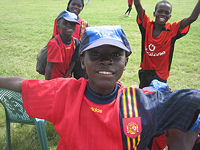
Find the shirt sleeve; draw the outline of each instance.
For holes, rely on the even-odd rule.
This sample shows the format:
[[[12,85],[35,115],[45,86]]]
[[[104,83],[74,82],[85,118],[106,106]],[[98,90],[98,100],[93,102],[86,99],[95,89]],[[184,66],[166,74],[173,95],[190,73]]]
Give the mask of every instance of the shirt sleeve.
[[[76,40],[75,45],[76,43],[76,47],[72,57],[72,60],[70,61],[79,61],[80,57],[79,56],[79,50],[80,44],[78,40]]]
[[[177,33],[176,38],[177,39],[178,39],[186,35],[189,31],[190,25],[186,26],[185,28],[181,28],[180,26],[183,20],[181,22],[180,20],[177,24],[176,22],[172,24],[172,26],[175,25],[175,27],[178,23],[178,26],[176,30],[177,30],[176,33]]]
[[[143,10],[142,14],[142,18],[140,19],[138,15],[137,17],[137,21],[138,25],[142,25],[145,29],[146,27],[148,22],[150,22],[150,19],[145,12],[145,10]]]
[[[60,32],[57,27],[57,17],[54,22],[54,24],[53,35],[52,36],[54,37],[58,34],[60,34]]]
[[[60,63],[62,63],[63,62],[62,55],[60,47],[55,39],[54,38],[50,40],[47,45],[47,62]]]
[[[155,123],[157,127],[157,130],[161,132],[162,131],[172,128],[181,130],[185,132],[189,130],[189,126],[190,127],[193,120],[194,115],[197,109],[200,104],[200,90],[198,89],[181,89],[183,90],[178,90],[174,92],[170,93],[164,93],[158,92],[157,97],[159,99],[159,103],[156,108],[155,106],[154,113],[155,119]]]
[[[27,113],[30,117],[44,119],[53,123],[55,123],[59,121],[64,117],[64,113],[66,113],[66,115],[74,102],[76,97],[78,97],[78,104],[80,99],[84,94],[84,90],[87,83],[86,80],[82,79],[83,80],[77,80],[73,78],[55,78],[57,79],[47,80],[24,80],[22,84],[22,96],[24,107]],[[73,89],[77,89],[76,93]],[[81,90],[79,90],[80,88],[81,86]]]

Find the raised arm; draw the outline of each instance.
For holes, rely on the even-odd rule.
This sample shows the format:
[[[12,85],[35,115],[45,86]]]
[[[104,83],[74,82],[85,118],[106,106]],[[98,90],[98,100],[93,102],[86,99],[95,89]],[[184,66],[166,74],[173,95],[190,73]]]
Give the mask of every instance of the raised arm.
[[[25,79],[21,77],[0,77],[0,88],[3,88],[11,90],[18,92],[21,92],[22,90],[22,83]]]
[[[140,2],[140,0],[134,0],[134,4],[138,15],[141,20],[142,20],[142,14],[143,8]]]
[[[198,1],[190,16],[189,17],[184,19],[181,25],[181,28],[184,28],[192,23],[197,20],[198,17],[200,13],[200,0],[198,0]]]

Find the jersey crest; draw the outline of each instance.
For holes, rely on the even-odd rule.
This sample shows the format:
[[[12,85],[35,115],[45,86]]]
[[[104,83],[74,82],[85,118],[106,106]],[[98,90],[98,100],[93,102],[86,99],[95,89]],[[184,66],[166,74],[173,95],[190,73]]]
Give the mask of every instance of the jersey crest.
[[[124,132],[127,136],[131,138],[135,138],[139,135],[140,135],[142,130],[141,123],[141,118],[139,117],[135,117],[137,118],[123,118],[123,124]]]

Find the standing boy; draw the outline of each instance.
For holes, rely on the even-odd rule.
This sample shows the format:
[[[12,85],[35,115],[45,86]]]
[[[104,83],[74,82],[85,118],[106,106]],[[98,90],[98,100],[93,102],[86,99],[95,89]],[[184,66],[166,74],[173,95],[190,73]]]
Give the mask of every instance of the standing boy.
[[[124,15],[127,15],[128,12],[128,17],[130,17],[130,13],[132,9],[133,1],[134,0],[128,0],[128,8]]]
[[[70,75],[75,65],[75,63],[78,59],[78,55],[77,55],[79,47],[79,41],[72,37],[72,36],[76,28],[76,24],[79,24],[77,20],[77,16],[75,14],[68,11],[66,11],[60,15],[58,19],[58,27],[60,30],[60,34],[58,34],[48,42],[47,47],[47,64],[45,72],[45,79],[48,80],[61,77],[70,77]]]
[[[67,9],[60,13],[57,18],[56,18],[54,22],[53,37],[54,37],[58,34],[60,34],[60,30],[57,25],[58,24],[58,20],[63,13],[65,13],[65,11],[68,11],[76,14],[78,18],[77,17],[77,21],[80,23],[78,24],[76,24],[76,28],[72,36],[73,37],[79,40],[80,43],[82,38],[85,28],[89,26],[88,22],[83,19],[79,17],[79,15],[83,9],[84,7],[84,0],[69,0],[67,5]],[[77,79],[81,78],[79,77],[83,77],[87,78],[87,76],[84,69],[83,71],[80,64],[80,61],[77,61],[72,71],[73,72],[73,76]]]
[[[95,27],[88,27],[84,33],[79,52],[81,56],[82,67],[85,68],[88,75],[88,80],[82,78],[78,80],[71,78],[64,79],[60,78],[48,81],[46,80],[28,80],[18,77],[0,77],[0,88],[6,88],[17,91],[22,92],[22,97],[25,109],[30,117],[42,118],[51,122],[60,136],[60,140],[57,149],[60,150],[80,150],[84,149],[89,150],[127,150],[131,149],[140,150],[145,150],[152,137],[156,134],[161,132],[169,128],[178,128],[181,130],[186,131],[190,129],[196,119],[194,116],[195,112],[200,108],[200,91],[192,89],[179,90],[172,93],[167,86],[160,92],[156,92],[155,90],[147,91],[136,88],[127,88],[119,83],[118,81],[122,75],[128,61],[128,56],[132,53],[125,34],[120,26],[97,26]],[[173,113],[177,111],[179,113]]]
[[[178,22],[172,23],[166,22],[170,19],[172,10],[172,6],[169,2],[164,0],[157,3],[155,7],[155,10],[153,14],[155,18],[155,21],[150,21],[150,19],[145,12],[139,0],[134,0],[135,7],[138,15],[137,18],[137,22],[139,26],[142,36],[142,40],[141,63],[141,70],[139,70],[139,75],[140,83],[139,87],[142,88],[148,86],[152,80],[156,79],[163,82],[167,82],[169,76],[170,70],[174,49],[174,45],[176,40],[186,35],[189,30],[190,24],[194,22],[198,18],[200,11],[200,0],[197,3],[194,9],[189,17],[182,20]],[[181,146],[178,142],[174,143],[172,139],[179,139],[181,142],[183,137],[188,136],[181,133],[181,132],[174,130],[170,130],[167,135],[168,141],[168,147],[171,149],[177,149],[176,146]],[[182,142],[183,148],[186,143]],[[191,140],[193,135],[191,135]],[[189,143],[186,145],[190,145]],[[181,148],[179,147],[179,149],[183,149]],[[189,142],[192,143],[194,142]]]
[[[142,37],[142,41],[141,62],[141,70],[139,70],[139,75],[140,83],[139,87],[142,88],[149,85],[153,79],[158,79],[159,81],[166,82],[169,76],[172,60],[174,49],[174,45],[176,40],[186,35],[189,30],[190,24],[194,22],[198,18],[200,11],[200,0],[198,0],[197,4],[189,17],[182,20],[178,22],[172,23],[166,22],[170,19],[172,10],[172,6],[169,2],[164,0],[157,3],[153,14],[156,20],[152,22],[145,12],[139,0],[134,0],[135,7],[138,15],[137,20]]]

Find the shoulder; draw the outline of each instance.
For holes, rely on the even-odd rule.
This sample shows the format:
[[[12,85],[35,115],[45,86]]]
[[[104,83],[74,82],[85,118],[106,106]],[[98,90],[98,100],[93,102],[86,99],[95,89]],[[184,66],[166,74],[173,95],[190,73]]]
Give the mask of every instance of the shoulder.
[[[78,80],[74,78],[55,78],[57,79],[47,80],[24,80],[22,84],[22,88],[23,90],[25,89],[29,90],[27,89],[35,89],[39,90],[40,89],[44,89],[42,90],[46,89],[45,91],[54,89],[54,90],[58,89],[62,91],[64,89],[73,89],[74,91],[74,87],[79,87],[84,86],[82,87],[86,86],[87,82],[88,81],[83,78],[81,78]]]
[[[89,25],[87,21],[81,18],[79,18],[79,23],[83,26],[88,27]]]
[[[142,24],[147,23],[151,23],[155,21],[151,21],[150,18],[146,13],[144,9],[143,8],[141,19],[138,15],[137,18],[137,23],[139,24],[141,24],[144,23]]]

